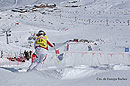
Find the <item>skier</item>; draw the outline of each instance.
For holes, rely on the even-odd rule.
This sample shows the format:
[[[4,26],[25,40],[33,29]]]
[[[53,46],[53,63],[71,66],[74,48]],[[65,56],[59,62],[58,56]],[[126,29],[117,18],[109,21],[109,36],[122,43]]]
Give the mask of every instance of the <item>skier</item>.
[[[30,65],[28,70],[26,71],[30,71],[34,69],[38,66],[38,64],[42,62],[44,58],[45,59],[46,58],[48,51],[48,44],[50,47],[54,47],[53,46],[47,39],[46,33],[42,30],[41,30],[36,34],[37,38],[35,39],[34,48],[35,46],[35,51],[36,55],[38,58]]]
[[[88,51],[92,51],[92,48],[90,44],[88,47]]]

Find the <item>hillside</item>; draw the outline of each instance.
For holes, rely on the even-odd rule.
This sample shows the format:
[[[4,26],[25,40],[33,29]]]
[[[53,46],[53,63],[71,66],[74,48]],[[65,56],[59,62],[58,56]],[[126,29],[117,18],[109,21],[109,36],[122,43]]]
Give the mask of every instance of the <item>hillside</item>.
[[[130,15],[129,0],[68,0],[0,0],[0,46],[0,54],[2,58],[0,58],[0,74],[4,75],[0,79],[0,84],[3,86],[41,86],[45,85],[50,86],[61,86],[59,85],[68,86],[74,86],[72,85],[81,86],[85,86],[89,83],[90,86],[129,86],[130,56],[129,52],[130,44],[130,19],[129,21]],[[24,57],[23,54],[25,50],[35,52],[34,45],[34,39],[36,34],[39,30],[43,30],[46,32],[48,39],[51,43],[55,43],[56,50],[59,50],[59,55],[63,53],[63,59],[59,60],[56,56],[56,54],[53,48],[49,47],[49,52],[46,60],[41,64],[37,67],[37,69],[30,72],[26,72],[26,71],[31,63],[31,59],[29,60],[22,59],[24,62],[20,62],[20,57]]]

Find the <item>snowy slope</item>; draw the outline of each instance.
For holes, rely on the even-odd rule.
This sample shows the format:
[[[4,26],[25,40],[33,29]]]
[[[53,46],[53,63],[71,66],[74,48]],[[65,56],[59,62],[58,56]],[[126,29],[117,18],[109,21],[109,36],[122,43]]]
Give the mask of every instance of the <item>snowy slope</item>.
[[[48,38],[53,42],[59,43],[63,43],[67,40],[76,38],[81,39],[85,39],[94,41],[100,39],[104,41],[103,43],[99,43],[97,46],[93,46],[95,47],[94,51],[99,51],[97,50],[108,52],[124,52],[125,47],[128,47],[130,42],[129,39],[129,29],[128,22],[129,12],[125,10],[116,9],[116,12],[115,10],[111,10],[107,12],[104,12],[105,8],[108,5],[100,6],[100,4],[104,4],[104,0],[91,1],[94,3],[89,4],[90,2],[88,1],[82,0],[77,2],[79,5],[84,3],[88,4],[80,7],[78,8],[68,8],[64,7],[58,8],[59,10],[53,13],[50,13],[46,15],[44,15],[38,12],[31,13],[27,13],[20,15],[19,13],[15,13],[8,11],[4,12],[6,13],[1,12],[0,15],[1,17],[2,15],[2,19],[0,19],[2,29],[6,29],[11,28],[12,32],[11,31],[12,36],[10,37],[9,38],[10,45],[6,45],[6,41],[5,36],[1,36],[0,39],[4,41],[1,41],[1,45],[5,45],[4,46],[0,49],[5,51],[13,56],[14,56],[14,52],[15,53],[23,52],[25,49],[29,50],[31,50],[27,48],[29,45],[28,40],[27,40],[30,35],[37,32],[40,29],[44,29],[47,33]],[[92,9],[95,5],[97,8],[97,5],[103,8],[104,10],[99,9],[97,9],[101,11],[90,10],[90,8]],[[112,2],[110,1],[106,1],[114,6],[115,3],[121,3],[121,1],[117,2],[116,1]],[[21,23],[17,26],[16,24],[17,22]],[[69,2],[65,0],[62,4],[66,2],[67,3]],[[91,6],[88,8],[84,8],[88,6]],[[11,46],[9,47],[3,47],[5,46]],[[32,51],[34,47],[31,47]],[[82,49],[80,48],[76,47],[80,50]],[[99,4],[96,3],[101,3]],[[6,34],[1,34],[4,35]],[[61,40],[58,39],[63,39]],[[32,45],[33,46],[33,42]]]
[[[10,10],[0,12],[0,47],[0,51],[3,51],[3,58],[0,58],[0,74],[4,77],[0,77],[0,85],[5,86],[41,86],[45,85],[50,86],[85,86],[88,84],[91,86],[129,86],[130,59],[130,55],[129,52],[125,52],[125,48],[130,48],[130,21],[129,19],[130,17],[129,0],[123,0],[125,1],[119,0],[87,0],[0,0],[0,4],[1,10],[10,9],[17,7],[26,7],[23,5],[30,5],[39,3],[43,2],[52,3],[57,3],[57,8],[52,12],[48,12],[53,9],[49,8],[41,9],[35,12],[27,12],[25,13],[13,12]],[[16,61],[12,62],[8,61],[7,57],[15,57],[13,56],[19,57],[21,53],[25,50],[30,50],[35,51],[33,45],[34,40],[28,40],[28,38],[34,36],[32,35],[36,33],[41,29],[46,32],[48,38],[52,43],[56,43],[56,49],[59,49],[60,53],[64,53],[64,59],[58,63],[57,60],[54,49],[49,47],[49,53],[47,58],[44,64],[40,64],[37,68],[38,69],[31,72],[25,72],[31,63],[31,60],[23,63]],[[66,41],[75,39],[80,39],[78,40],[84,39],[90,42],[85,42],[87,43],[81,42],[68,42],[69,46],[69,50],[66,49],[67,45]],[[6,35],[3,30],[11,29],[9,40],[9,44],[7,44]],[[88,46],[92,46],[92,51],[88,51]],[[42,14],[43,11],[47,14]],[[77,7],[70,7],[72,6],[79,6]]]
[[[9,86],[7,85],[14,86],[41,86],[45,85],[50,86],[61,86],[59,85],[68,86],[74,86],[72,85],[79,86],[86,86],[86,84],[89,84],[89,86],[111,86],[109,85],[122,86],[126,85],[128,86],[130,85],[129,82],[130,77],[129,76],[129,70],[122,70],[124,71],[118,70],[109,71],[102,73],[98,73],[95,75],[93,75],[85,77],[86,76],[85,75],[97,73],[95,72],[99,70],[100,69],[89,69],[89,68],[85,70],[83,68],[79,70],[78,69],[73,69],[70,71],[71,68],[67,69],[66,68],[66,73],[63,73],[64,77],[64,79],[58,79],[62,74],[56,70],[39,71],[35,71],[26,73],[10,72],[8,71],[11,70],[16,70],[12,68],[1,67],[0,69],[0,73],[3,75],[4,79],[1,76],[0,79],[0,84],[3,86]],[[85,76],[83,77],[81,78],[82,74],[83,75]],[[77,77],[75,79],[74,78],[76,75]],[[77,79],[78,76],[79,78]],[[103,72],[103,69],[102,70]],[[67,73],[69,74],[66,74]]]
[[[130,2],[127,2],[123,3],[113,6],[113,8],[116,7],[114,8],[124,9],[128,10],[130,6]]]

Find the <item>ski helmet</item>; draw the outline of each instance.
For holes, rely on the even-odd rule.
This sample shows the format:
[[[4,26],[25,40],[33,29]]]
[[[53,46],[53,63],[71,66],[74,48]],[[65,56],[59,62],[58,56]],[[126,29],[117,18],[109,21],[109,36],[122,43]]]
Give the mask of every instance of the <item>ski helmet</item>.
[[[43,35],[44,36],[47,34],[42,30],[40,30],[37,34],[37,36]]]

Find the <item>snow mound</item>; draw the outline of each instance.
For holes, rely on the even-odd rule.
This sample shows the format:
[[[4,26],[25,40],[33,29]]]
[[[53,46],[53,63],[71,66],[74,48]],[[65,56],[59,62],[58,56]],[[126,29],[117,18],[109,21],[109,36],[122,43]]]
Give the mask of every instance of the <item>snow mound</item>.
[[[100,71],[94,70],[93,68],[85,66],[86,65],[79,65],[81,66],[77,66],[63,69],[62,79],[75,79],[82,78],[86,76],[89,76],[94,75],[99,72],[102,72]]]
[[[116,65],[112,68],[115,70],[130,70],[130,66],[129,65],[125,65],[121,64],[120,65]]]

